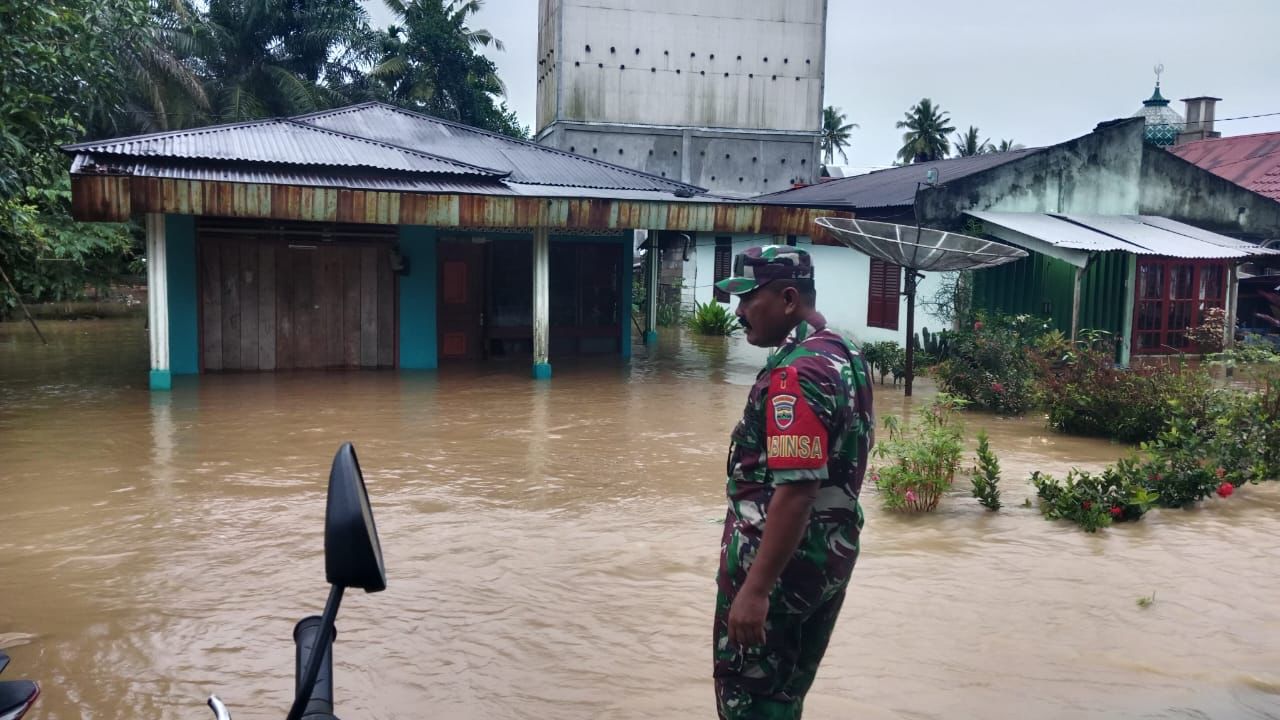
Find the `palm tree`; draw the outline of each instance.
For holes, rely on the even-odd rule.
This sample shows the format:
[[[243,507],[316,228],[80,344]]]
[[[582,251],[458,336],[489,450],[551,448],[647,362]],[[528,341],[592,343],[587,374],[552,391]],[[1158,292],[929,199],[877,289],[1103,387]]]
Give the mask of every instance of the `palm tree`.
[[[208,0],[207,11],[199,29],[201,40],[200,61],[209,78],[206,88],[215,116],[224,121],[290,115],[343,104],[347,99],[339,89],[343,80],[358,72],[352,65],[373,52],[366,14],[358,0]]]
[[[897,129],[905,128],[909,131],[903,134],[903,146],[896,156],[904,163],[935,161],[943,158],[950,152],[950,143],[947,136],[956,129],[950,125],[950,117],[938,107],[928,98],[924,98],[906,113],[903,120],[896,123]]]
[[[501,43],[486,30],[473,30],[467,24],[469,17],[482,7],[481,0],[384,0],[400,21],[386,30],[381,37],[380,61],[368,74],[384,86],[390,101],[417,111],[510,134],[517,134],[511,118],[496,105],[495,99],[506,93],[493,61],[476,51],[478,47],[491,45],[501,50]]]
[[[834,164],[834,153],[838,151],[843,159],[847,164],[848,159],[844,149],[849,146],[850,130],[860,126],[855,123],[845,123],[846,118],[845,114],[839,112],[839,108],[832,106],[826,106],[823,112],[823,125],[821,145],[821,149],[824,154],[824,164],[829,165]]]
[[[979,140],[979,131],[975,126],[970,126],[964,135],[956,134],[955,154],[960,157],[969,157],[988,153],[993,151],[993,147],[987,139]]]
[[[992,149],[992,152],[1008,152],[1010,151],[1024,149],[1025,145],[1013,143],[1012,139],[1002,140],[1002,141]]]

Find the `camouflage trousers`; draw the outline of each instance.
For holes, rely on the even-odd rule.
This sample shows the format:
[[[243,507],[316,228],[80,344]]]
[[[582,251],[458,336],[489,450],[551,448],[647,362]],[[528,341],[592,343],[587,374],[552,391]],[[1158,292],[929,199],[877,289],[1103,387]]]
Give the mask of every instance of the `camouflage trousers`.
[[[843,586],[835,594],[803,612],[777,612],[773,610],[781,604],[772,601],[766,621],[766,640],[764,646],[743,648],[730,644],[728,638],[728,617],[733,597],[722,589],[718,592],[713,634],[715,688],[719,718],[723,720],[797,720],[801,718],[804,698],[812,683],[827,647],[847,590]]]

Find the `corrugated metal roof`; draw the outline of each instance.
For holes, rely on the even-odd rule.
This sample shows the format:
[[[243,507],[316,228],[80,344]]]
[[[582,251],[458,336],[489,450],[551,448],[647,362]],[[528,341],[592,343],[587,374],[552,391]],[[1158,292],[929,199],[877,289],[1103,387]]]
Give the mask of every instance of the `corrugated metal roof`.
[[[826,181],[818,184],[759,196],[753,202],[839,209],[856,209],[907,206],[912,205],[918,182],[924,181],[927,170],[937,168],[939,183],[956,180],[1027,156],[1040,150],[1033,148],[1000,153],[994,153],[884,169],[862,175]]]
[[[413,112],[382,103],[372,102],[344,108],[298,116],[294,120],[351,134],[395,143],[429,153],[498,169],[509,173],[508,182],[626,190],[649,190],[701,194],[704,189],[605,162]]]
[[[274,119],[143,135],[67,146],[66,150],[97,155],[157,158],[170,158],[362,168],[403,172],[495,177],[505,172],[384,142],[289,120]]]
[[[1085,251],[1116,251],[1191,259],[1238,259],[1266,255],[1280,255],[1280,251],[1265,248],[1159,216],[1125,215],[1118,216],[995,212],[989,211],[968,211],[971,216],[1035,238],[1056,247]]]
[[[1280,202],[1280,132],[1274,132],[1233,137],[1209,139],[1179,145],[1168,148],[1170,152],[1206,170],[1248,189]]]
[[[1142,252],[1142,248],[1082,226],[1068,222],[1054,215],[1038,213],[1020,213],[981,211],[968,211],[967,214],[979,219],[1049,243],[1057,247],[1088,252],[1113,251]]]

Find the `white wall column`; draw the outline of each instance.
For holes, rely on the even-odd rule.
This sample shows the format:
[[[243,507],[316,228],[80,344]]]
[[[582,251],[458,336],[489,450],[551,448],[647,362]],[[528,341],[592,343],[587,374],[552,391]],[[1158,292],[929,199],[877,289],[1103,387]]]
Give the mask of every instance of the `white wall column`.
[[[1082,296],[1082,285],[1085,268],[1077,267],[1075,269],[1073,295],[1072,316],[1071,339],[1074,343],[1078,338]]]
[[[549,360],[549,234],[548,228],[535,228],[533,243],[533,373],[534,379],[549,379],[551,375],[551,366]]]
[[[1121,367],[1128,367],[1131,361],[1134,336],[1134,320],[1137,286],[1137,256],[1129,253],[1128,257],[1126,277],[1124,314],[1122,321],[1122,331],[1120,361]]]
[[[165,217],[162,213],[148,213],[146,217],[146,252],[148,287],[148,320],[150,351],[150,390],[171,390],[171,378],[169,352],[169,302],[168,298]]]
[[[1238,275],[1239,265],[1232,264],[1229,268],[1225,300],[1226,322],[1224,342],[1224,349],[1232,349],[1235,344],[1235,327],[1237,319],[1238,309],[1239,279]]]

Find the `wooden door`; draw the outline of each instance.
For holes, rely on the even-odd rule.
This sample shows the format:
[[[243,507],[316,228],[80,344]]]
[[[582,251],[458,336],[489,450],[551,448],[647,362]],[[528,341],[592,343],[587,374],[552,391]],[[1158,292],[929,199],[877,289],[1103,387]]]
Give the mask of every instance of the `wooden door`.
[[[394,368],[397,344],[396,277],[390,266],[390,244],[344,244],[305,239],[282,242],[267,238],[223,238],[210,233],[200,239],[200,311],[202,368],[209,371],[344,368]]]
[[[483,272],[484,246],[466,242],[446,242],[439,244],[439,293],[438,332],[439,354],[440,359],[473,360],[482,358],[483,328]]]

